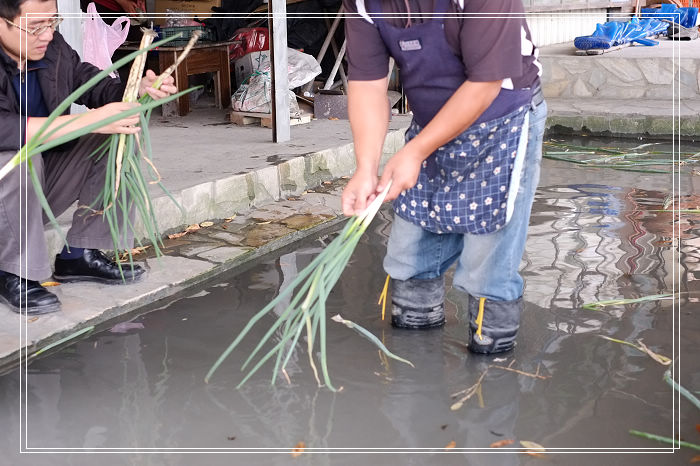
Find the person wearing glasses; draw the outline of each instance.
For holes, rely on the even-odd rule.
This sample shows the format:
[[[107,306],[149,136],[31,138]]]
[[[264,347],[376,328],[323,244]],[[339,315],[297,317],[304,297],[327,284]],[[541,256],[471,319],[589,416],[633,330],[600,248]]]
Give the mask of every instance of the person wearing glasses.
[[[538,52],[532,42],[521,0],[344,0],[349,74],[348,108],[358,168],[341,195],[345,215],[356,215],[391,182],[387,198],[392,201],[395,214],[384,263],[392,285],[392,324],[399,328],[424,329],[444,325],[445,271],[456,262],[453,286],[467,293],[469,350],[488,355],[513,349],[523,307],[523,280],[518,271],[524,250],[530,212],[539,176],[542,140],[547,109],[540,87]],[[387,77],[390,56],[398,63],[402,85],[414,115],[406,133],[406,145],[388,161],[379,179],[377,173],[389,119],[387,100]]]
[[[56,29],[62,21],[57,12],[56,0],[3,0],[0,4],[0,166],[4,166],[46,121],[49,114],[70,94],[101,70],[81,60]],[[61,310],[58,298],[39,283],[52,274],[44,233],[45,216],[33,189],[29,188],[22,169],[16,169],[0,181],[0,299],[13,311],[40,314]],[[134,134],[138,132],[138,114],[103,126],[76,141],[59,146],[33,158],[34,165],[43,182],[45,195],[53,212],[58,216],[77,201],[81,205],[92,205],[104,183],[106,157],[96,161],[91,155],[106,139],[108,134]],[[117,265],[101,252],[100,248],[112,248],[112,240],[107,226],[100,216],[87,214],[84,208],[75,213],[66,238],[69,246],[56,256],[54,278],[59,281],[93,281],[105,283],[122,283]],[[55,130],[50,140],[110,117],[138,104],[121,102],[125,85],[109,77],[100,82],[77,101],[90,109],[86,113],[75,115],[65,114],[55,119],[48,130]],[[148,93],[156,100],[176,92],[173,78],[167,78],[159,90],[151,88],[156,76],[150,69],[142,80],[140,94]],[[144,275],[144,268],[123,266],[126,281],[136,281]],[[123,247],[131,247],[132,238],[127,238]]]

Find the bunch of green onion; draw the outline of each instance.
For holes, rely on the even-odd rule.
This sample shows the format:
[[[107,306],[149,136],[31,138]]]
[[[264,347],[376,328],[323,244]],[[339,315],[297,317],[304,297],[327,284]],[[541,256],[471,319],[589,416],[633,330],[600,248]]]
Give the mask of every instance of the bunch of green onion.
[[[306,339],[309,362],[317,382],[321,386],[317,367],[313,355],[317,336],[320,355],[321,370],[325,384],[331,391],[336,391],[329,378],[326,350],[326,301],[333,287],[340,277],[361,237],[378,211],[389,189],[390,184],[367,208],[364,212],[351,218],[335,240],[330,243],[310,264],[299,273],[295,280],[274,299],[261,310],[253,316],[231,344],[225,350],[207,373],[204,381],[208,382],[215,371],[260,319],[274,309],[279,302],[296,290],[289,304],[260,340],[252,352],[243,363],[241,370],[245,370],[276,331],[281,331],[280,340],[265,355],[260,357],[237,386],[238,389],[269,360],[274,357],[275,363],[271,384],[274,383],[279,373],[286,375],[286,366],[295,349],[302,332],[306,331]],[[338,315],[331,319],[354,329],[378,346],[387,356],[413,366],[410,362],[393,354],[372,333],[352,322],[344,319]]]
[[[152,151],[149,124],[152,108],[139,114],[141,130],[140,134],[112,134],[107,141],[93,156],[108,158],[106,179],[101,194],[90,209],[94,210],[97,205],[104,206],[94,214],[100,214],[109,224],[117,263],[121,269],[118,252],[121,246],[120,233],[124,236],[127,229],[135,231],[134,225],[129,223],[129,212],[134,205],[144,226],[145,233],[157,256],[161,255],[162,239],[148,188],[148,184],[158,184],[165,194],[182,210],[171,194],[161,183],[159,174],[152,160]],[[142,106],[155,102],[147,93],[139,99],[138,95],[146,61],[146,54],[137,57],[132,65],[123,98],[124,102],[139,102]],[[201,31],[194,31],[187,45],[173,64],[158,77],[153,87],[159,88],[165,78],[171,74],[184,59],[201,35]],[[153,30],[144,30],[140,50],[150,46],[155,36]],[[142,169],[142,160],[150,170],[151,180],[147,181]],[[133,266],[132,249],[126,248],[129,261]],[[120,214],[123,224],[119,227]],[[137,236],[136,240],[142,245]]]

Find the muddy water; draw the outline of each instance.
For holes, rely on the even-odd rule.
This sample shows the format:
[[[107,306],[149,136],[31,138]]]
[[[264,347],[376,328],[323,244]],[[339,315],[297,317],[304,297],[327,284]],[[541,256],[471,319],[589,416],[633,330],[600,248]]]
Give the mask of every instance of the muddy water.
[[[202,383],[206,371],[253,314],[274,297],[332,238],[316,238],[264,260],[245,271],[221,277],[219,281],[82,341],[28,367],[26,405],[19,403],[20,371],[0,377],[0,416],[3,428],[0,465],[217,465],[222,464],[517,465],[522,464],[587,465],[593,462],[621,465],[687,464],[694,455],[690,449],[674,454],[611,454],[613,450],[657,449],[663,445],[628,435],[629,428],[671,437],[675,422],[684,440],[700,443],[695,427],[700,413],[684,400],[674,416],[672,390],[661,380],[665,368],[637,350],[597,337],[601,335],[632,341],[639,339],[662,355],[682,355],[681,383],[694,390],[700,389],[700,363],[694,355],[700,341],[699,303],[700,246],[698,220],[683,220],[680,257],[673,254],[672,218],[654,213],[672,188],[670,175],[653,175],[576,167],[570,163],[546,161],[533,213],[523,272],[526,282],[526,308],[516,351],[503,361],[467,353],[463,295],[452,289],[448,295],[446,328],[419,332],[395,330],[381,320],[376,302],[384,279],[381,263],[391,218],[386,211],[373,223],[328,302],[328,312],[357,322],[377,335],[394,352],[413,361],[416,369],[381,357],[371,344],[340,324],[328,322],[331,381],[344,389],[338,394],[316,386],[304,347],[298,350],[288,365],[291,386],[282,380],[270,386],[271,367],[265,367],[240,390],[233,388],[241,380],[240,363],[274,319],[266,317],[207,384]],[[435,449],[431,454],[305,454],[295,459],[286,451],[275,454],[225,454],[240,449],[292,448],[300,442],[318,449],[384,449],[395,452],[410,448]],[[587,302],[672,291],[674,272],[678,275],[679,298],[680,312],[668,301],[653,301],[591,312],[580,307]],[[541,458],[506,453],[486,454],[491,443],[506,439],[534,441],[560,453]],[[455,412],[450,395],[473,385],[489,364],[509,365],[513,368],[545,377],[535,378],[496,368],[489,369],[478,392]],[[21,410],[25,408],[21,428],[27,431],[28,447],[55,454],[18,455]],[[678,191],[686,196],[699,193],[688,175],[677,181]],[[482,453],[443,452],[452,441],[459,448],[481,449]],[[572,452],[607,451],[602,457]],[[83,448],[112,454],[78,453]]]

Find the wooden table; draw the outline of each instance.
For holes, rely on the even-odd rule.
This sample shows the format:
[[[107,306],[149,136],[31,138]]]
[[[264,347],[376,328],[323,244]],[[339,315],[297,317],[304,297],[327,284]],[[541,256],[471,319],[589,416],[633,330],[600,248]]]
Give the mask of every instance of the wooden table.
[[[231,42],[215,42],[211,43],[197,43],[186,58],[178,67],[174,73],[175,83],[179,90],[185,90],[188,86],[188,76],[209,72],[215,73],[214,81],[215,99],[218,108],[224,109],[230,105],[231,97],[231,91],[229,57],[228,48]],[[159,68],[161,72],[175,62],[179,53],[183,50],[184,46],[176,47],[158,47]],[[176,116],[184,116],[190,111],[189,96],[185,95],[177,99]]]
[[[195,45],[186,58],[177,68],[174,74],[175,83],[179,90],[185,90],[188,86],[188,76],[203,73],[211,72],[215,73],[214,82],[215,97],[217,108],[225,109],[230,105],[231,95],[229,56],[228,48],[234,42],[203,42]],[[177,60],[177,55],[183,51],[185,46],[157,47],[158,57],[158,66],[161,73]],[[177,99],[174,109],[174,116],[185,116],[190,110],[189,95],[185,95]],[[118,50],[127,51],[132,51],[139,48],[133,45],[124,45]],[[163,109],[165,115],[166,109]]]

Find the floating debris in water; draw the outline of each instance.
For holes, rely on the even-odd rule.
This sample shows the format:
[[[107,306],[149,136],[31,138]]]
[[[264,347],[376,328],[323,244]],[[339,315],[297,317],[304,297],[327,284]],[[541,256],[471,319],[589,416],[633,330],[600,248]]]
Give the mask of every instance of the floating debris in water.
[[[512,372],[516,373],[520,375],[526,376],[543,380],[550,378],[552,377],[550,376],[539,375],[539,364],[536,373],[530,373],[516,369],[509,366],[491,365],[488,367],[491,367]]]
[[[673,294],[669,293],[665,293],[663,294],[651,295],[638,298],[624,299],[616,299],[582,304],[582,309],[593,310],[599,310],[604,307],[611,306],[616,306],[651,301],[669,299],[673,299]]]
[[[499,448],[507,446],[512,444],[515,443],[515,439],[504,439],[492,443],[489,448]]]
[[[526,441],[524,440],[519,443],[527,449],[523,453],[527,454],[531,456],[540,457],[544,457],[543,453],[547,450],[541,445],[537,443],[530,441]]]
[[[476,383],[468,388],[455,393],[451,395],[452,398],[456,398],[461,396],[462,397],[449,408],[453,411],[461,409],[466,401],[479,392],[481,387],[482,382],[485,376],[488,372],[488,367],[480,376]]]
[[[304,442],[300,441],[293,449],[291,453],[293,457],[297,457],[301,455],[304,451],[306,447]]]
[[[108,332],[115,333],[119,333],[121,334],[126,333],[131,330],[140,329],[144,329],[144,324],[137,322],[124,322],[114,325]]]
[[[682,153],[675,151],[647,150],[641,150],[657,144],[653,143],[643,144],[630,149],[580,146],[560,143],[551,140],[544,143],[543,158],[573,163],[582,166],[648,173],[672,173],[676,169],[700,162],[700,153]],[[594,155],[594,158],[585,158],[581,157]],[[694,168],[690,174],[695,174]],[[549,148],[560,149],[562,150],[553,150]]]
[[[645,353],[657,362],[663,365],[670,365],[672,361],[671,359],[665,356],[656,353],[651,350],[645,345],[643,344],[641,339],[638,339],[636,344],[626,341],[617,339],[603,335],[597,335],[600,337],[607,340],[618,343],[627,345],[636,349],[641,352]]]

